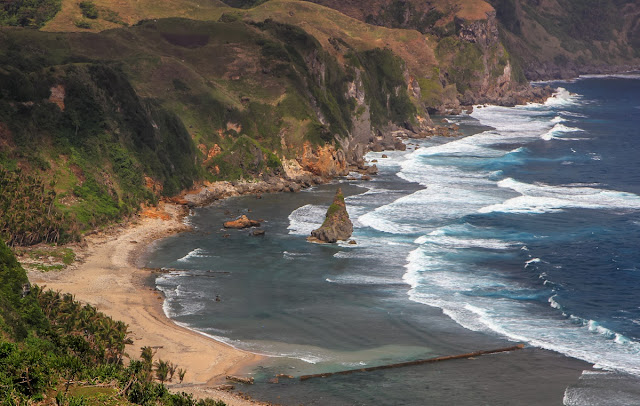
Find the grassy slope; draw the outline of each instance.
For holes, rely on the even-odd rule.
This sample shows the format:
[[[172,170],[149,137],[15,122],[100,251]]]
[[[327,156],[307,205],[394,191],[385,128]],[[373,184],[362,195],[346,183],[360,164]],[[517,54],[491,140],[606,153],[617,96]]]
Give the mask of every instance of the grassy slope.
[[[249,10],[232,9],[219,2],[174,1],[170,2],[95,0],[100,18],[91,21],[94,30],[113,27],[99,33],[79,32],[74,22],[81,16],[77,3],[64,0],[62,10],[41,32],[12,29],[1,31],[0,53],[4,71],[15,72],[6,77],[8,84],[16,71],[23,71],[40,93],[6,99],[5,114],[0,116],[10,148],[0,156],[1,165],[40,173],[45,185],[55,179],[56,206],[85,228],[114,220],[134,210],[140,202],[151,197],[144,190],[142,174],[164,187],[164,194],[174,194],[197,179],[235,179],[279,172],[279,157],[295,157],[306,140],[316,143],[332,142],[335,136],[347,136],[355,111],[355,99],[347,98],[347,85],[360,69],[374,126],[381,127],[391,120],[401,125],[421,111],[424,101],[434,106],[456,91],[454,86],[443,88],[442,63],[448,66],[457,60],[464,66],[469,62],[450,56],[436,58],[437,37],[406,29],[392,29],[368,24],[321,5],[297,0],[272,0]],[[67,110],[62,113],[41,99],[48,97],[48,88],[60,84],[65,85]],[[486,2],[466,2],[454,11],[474,18],[486,14]],[[421,94],[410,95],[414,108],[406,95],[406,80],[413,76],[422,87]],[[127,28],[104,20],[111,10],[122,23],[131,24],[144,17],[148,20]],[[478,76],[480,71],[474,65],[457,67],[461,78]],[[26,57],[29,67],[17,66],[11,52]],[[392,93],[396,98],[391,109],[380,102]],[[36,117],[48,118],[32,129],[19,124],[35,122]],[[450,51],[464,59],[469,50],[452,47]],[[200,21],[175,18],[149,19],[172,15],[185,15]],[[27,108],[17,108],[15,102],[35,104]],[[279,25],[283,23],[298,27],[303,31]]]
[[[195,21],[177,18],[150,20],[135,26],[94,33],[57,33],[18,29],[0,29],[0,79],[8,84],[25,82],[25,86],[9,86],[0,96],[0,133],[8,147],[0,156],[0,164],[7,169],[20,168],[39,175],[45,187],[55,179],[56,204],[81,230],[111,221],[134,210],[139,203],[148,198],[142,174],[163,185],[165,194],[173,195],[197,179],[234,179],[252,177],[280,170],[280,157],[294,157],[306,141],[321,144],[348,133],[355,104],[346,98],[347,83],[353,79],[353,69],[345,66],[360,58],[359,64],[381,62],[387,67],[365,75],[377,98],[389,92],[403,96],[406,90],[389,88],[403,83],[401,66],[386,54],[367,53],[389,30],[369,27],[335,12],[313,24],[342,19],[349,20],[344,31],[334,25],[316,33],[321,42],[299,29],[278,23],[261,23],[274,10],[270,4],[248,12],[250,24],[227,14],[222,22]],[[413,110],[402,99],[402,109],[390,113],[378,105],[375,123],[383,125],[390,119],[405,122]],[[425,38],[414,31],[396,31],[387,36],[394,46]],[[61,85],[65,88],[65,111],[46,101],[51,87]],[[347,38],[360,35],[353,47],[345,43],[340,52],[326,42],[329,35]],[[311,3],[291,2],[300,17],[310,5],[309,21],[321,12]],[[274,3],[282,11],[290,2]]]
[[[487,2],[474,0],[409,0],[400,2],[396,0],[368,0],[363,8],[363,0],[306,0],[341,11],[345,14],[362,21],[366,21],[368,16],[377,16],[383,13],[385,9],[403,11],[408,9],[409,7],[419,13],[426,13],[432,9],[437,10],[443,14],[443,24],[449,21],[455,16],[470,20],[486,19],[486,13],[494,10]],[[405,15],[397,15],[398,18],[405,18]],[[401,23],[399,20],[395,23]]]
[[[181,17],[199,20],[217,20],[228,6],[218,0],[93,0],[100,11],[98,19],[87,21],[93,26],[89,29],[82,29],[75,26],[75,21],[84,20],[77,0],[62,0],[62,10],[41,29],[45,31],[61,31],[65,32],[74,31],[92,31],[97,32],[107,29],[120,27],[123,25],[105,19],[106,11],[116,12],[121,22],[127,25],[132,25],[143,19],[148,19],[172,17]]]
[[[342,39],[355,49],[361,51],[377,48],[389,48],[404,60],[411,71],[419,74],[427,71],[437,63],[433,51],[435,44],[427,37],[414,30],[395,29],[373,26],[345,15],[336,10],[315,4],[296,0],[273,0],[246,12],[246,17],[253,20],[263,20],[269,18],[298,26],[317,38],[324,47],[331,51],[332,47],[328,40],[333,37]]]
[[[590,66],[640,64],[640,8],[636,2],[628,0],[548,0],[536,6],[525,0],[492,0],[503,26],[503,35],[512,53],[522,60],[529,74],[536,78],[534,71],[544,65],[566,70],[570,76]]]

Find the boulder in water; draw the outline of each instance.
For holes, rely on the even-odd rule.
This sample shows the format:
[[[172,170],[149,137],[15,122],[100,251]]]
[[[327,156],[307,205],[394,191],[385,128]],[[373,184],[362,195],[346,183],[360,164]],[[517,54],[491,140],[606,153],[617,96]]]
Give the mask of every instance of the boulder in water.
[[[242,216],[235,220],[226,222],[223,224],[224,228],[241,229],[251,227],[259,227],[261,222],[249,219],[246,215],[242,215]]]

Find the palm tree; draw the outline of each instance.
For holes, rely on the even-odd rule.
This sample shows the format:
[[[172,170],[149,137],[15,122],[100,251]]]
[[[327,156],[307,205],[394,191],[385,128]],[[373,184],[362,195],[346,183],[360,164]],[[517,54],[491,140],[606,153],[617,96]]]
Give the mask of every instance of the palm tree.
[[[155,373],[158,380],[162,383],[163,383],[167,380],[167,376],[169,372],[169,366],[168,362],[162,360],[158,360],[155,365],[156,367]]]
[[[186,370],[180,368],[177,370],[179,381],[180,379],[180,383],[182,383],[186,374]]]

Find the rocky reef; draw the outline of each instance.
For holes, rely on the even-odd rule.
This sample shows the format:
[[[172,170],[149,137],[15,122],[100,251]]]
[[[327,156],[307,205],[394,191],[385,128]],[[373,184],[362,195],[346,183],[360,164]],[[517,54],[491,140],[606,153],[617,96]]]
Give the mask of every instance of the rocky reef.
[[[226,222],[223,224],[224,228],[242,229],[252,227],[259,227],[261,223],[258,221],[249,219],[246,215],[242,215],[242,216],[235,220]]]
[[[312,242],[330,243],[334,243],[340,240],[349,240],[353,231],[353,226],[346,209],[346,205],[344,199],[344,195],[339,187],[333,201],[329,207],[324,221],[321,227],[312,231],[308,240]]]

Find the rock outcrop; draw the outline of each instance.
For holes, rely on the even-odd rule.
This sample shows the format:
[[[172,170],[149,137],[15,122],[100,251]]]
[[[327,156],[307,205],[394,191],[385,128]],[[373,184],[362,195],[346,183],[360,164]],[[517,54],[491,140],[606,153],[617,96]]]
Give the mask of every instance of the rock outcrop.
[[[223,224],[224,228],[242,229],[252,227],[259,227],[261,223],[258,221],[249,219],[246,215],[242,215],[242,216],[235,220],[226,222]]]
[[[329,207],[324,221],[321,227],[312,231],[308,240],[313,242],[334,243],[340,240],[349,240],[353,231],[353,226],[346,209],[346,205],[344,199],[344,195],[339,187],[332,203]]]

